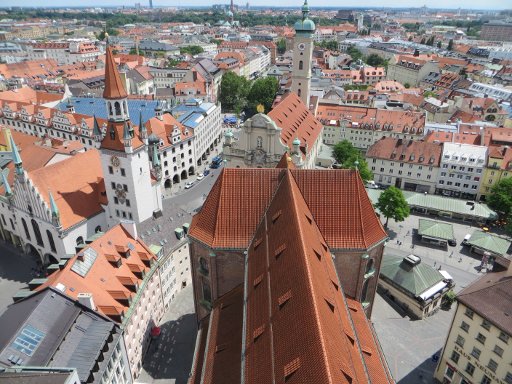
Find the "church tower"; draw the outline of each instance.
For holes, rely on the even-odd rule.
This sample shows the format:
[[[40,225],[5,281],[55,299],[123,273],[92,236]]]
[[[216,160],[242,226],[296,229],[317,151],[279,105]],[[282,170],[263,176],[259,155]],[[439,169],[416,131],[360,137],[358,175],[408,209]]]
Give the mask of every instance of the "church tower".
[[[309,8],[307,0],[305,0],[302,10],[302,19],[297,21],[294,26],[296,33],[294,40],[293,53],[292,88],[290,89],[300,97],[309,110],[311,74],[311,68],[313,48],[313,35],[315,31],[315,25],[313,21],[308,18],[309,12]]]
[[[135,129],[130,119],[126,92],[115,62],[111,47],[107,44],[105,70],[105,86],[103,96],[106,102],[108,120],[105,135],[97,131],[94,138],[100,142],[100,152],[105,185],[108,201],[108,219],[109,225],[114,225],[122,219],[132,220],[139,223],[160,212],[162,208],[160,183],[151,177],[151,173],[148,149],[144,142],[144,130]]]

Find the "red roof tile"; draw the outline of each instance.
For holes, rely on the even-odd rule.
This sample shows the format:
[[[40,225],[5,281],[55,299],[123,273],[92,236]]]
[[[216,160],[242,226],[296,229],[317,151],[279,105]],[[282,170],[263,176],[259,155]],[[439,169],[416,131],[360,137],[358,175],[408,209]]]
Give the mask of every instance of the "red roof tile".
[[[106,54],[105,73],[105,86],[103,94],[103,97],[107,99],[118,99],[127,97],[127,93],[123,84],[113,57],[112,48],[109,46],[107,46]]]

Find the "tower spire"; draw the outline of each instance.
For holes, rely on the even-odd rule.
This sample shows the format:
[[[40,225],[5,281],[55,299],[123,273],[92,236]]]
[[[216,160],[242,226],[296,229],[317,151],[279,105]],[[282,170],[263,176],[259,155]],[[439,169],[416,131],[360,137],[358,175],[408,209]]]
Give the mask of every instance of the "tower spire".
[[[50,190],[47,192],[49,193],[50,207],[51,214],[52,218],[52,222],[53,222],[55,226],[59,227],[61,226],[60,219],[60,213],[54,198]]]
[[[12,151],[12,155],[15,166],[16,174],[21,175],[23,174],[23,169],[22,160],[17,147],[12,136],[11,135],[10,140]]]
[[[127,93],[121,79],[117,66],[113,57],[113,53],[110,44],[107,39],[106,55],[105,68],[105,85],[103,95],[104,99],[119,99],[127,97]]]
[[[94,114],[93,119],[93,136],[96,142],[101,142],[102,138],[102,133],[98,123],[97,120],[96,116]]]
[[[3,171],[0,171],[2,175],[2,182],[4,186],[5,192],[6,197],[8,197],[12,196],[12,191],[5,174]]]

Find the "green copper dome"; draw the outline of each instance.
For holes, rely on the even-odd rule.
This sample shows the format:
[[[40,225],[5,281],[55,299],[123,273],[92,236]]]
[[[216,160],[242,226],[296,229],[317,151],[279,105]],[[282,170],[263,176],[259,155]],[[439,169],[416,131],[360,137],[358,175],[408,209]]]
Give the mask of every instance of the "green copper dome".
[[[302,13],[303,15],[302,20],[298,20],[294,25],[294,28],[296,32],[314,32],[315,28],[315,24],[312,20],[308,18],[309,12],[309,6],[307,2],[307,0],[305,0],[305,1],[302,7]]]
[[[292,144],[295,145],[299,145],[301,144],[300,140],[296,137],[293,141]]]

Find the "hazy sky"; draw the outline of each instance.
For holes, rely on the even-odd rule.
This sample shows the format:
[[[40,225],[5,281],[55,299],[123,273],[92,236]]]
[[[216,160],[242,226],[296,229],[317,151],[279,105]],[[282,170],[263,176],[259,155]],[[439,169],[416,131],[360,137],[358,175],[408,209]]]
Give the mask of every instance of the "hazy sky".
[[[324,0],[320,1],[310,0],[309,3],[312,7],[318,6],[365,7],[419,7],[425,4],[430,8],[453,8],[455,9],[460,7],[468,9],[508,9],[512,8],[512,0],[427,0],[395,0],[391,2],[380,0],[345,0],[341,1],[329,0]],[[0,6],[32,6],[36,5],[53,6],[109,6],[133,5],[137,2],[144,4],[149,2],[149,0],[89,0],[85,1],[81,0],[48,0],[44,1],[24,0],[0,0]],[[229,3],[228,0],[223,1],[189,0],[153,0],[154,6],[190,6],[209,5],[219,3]],[[279,2],[279,6],[301,6],[302,0],[283,0]],[[248,0],[251,5],[271,6],[274,2],[266,0]],[[245,5],[246,0],[240,1],[235,0],[235,4]]]

